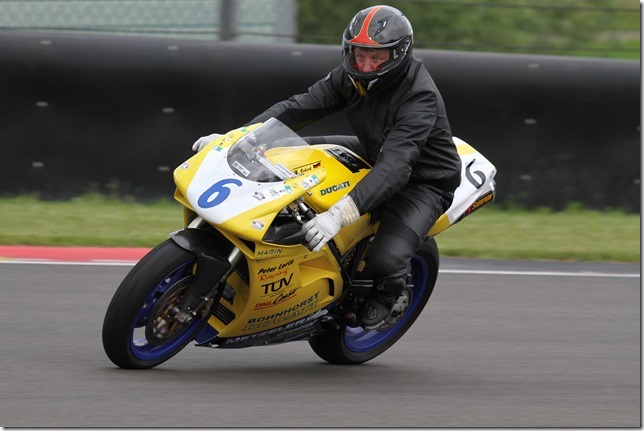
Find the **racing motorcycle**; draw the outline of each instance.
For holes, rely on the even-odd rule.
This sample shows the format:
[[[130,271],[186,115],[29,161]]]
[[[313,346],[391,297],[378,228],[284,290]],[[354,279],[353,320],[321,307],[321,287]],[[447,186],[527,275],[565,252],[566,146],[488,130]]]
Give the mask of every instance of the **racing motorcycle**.
[[[346,148],[334,145],[309,145],[297,134],[274,118],[266,122],[236,129],[216,139],[174,170],[175,198],[183,207],[183,227],[153,249],[134,266],[117,289],[106,312],[102,332],[103,345],[109,359],[120,368],[152,368],[171,358],[193,340],[197,346],[220,348],[239,348],[300,340],[307,340],[314,352],[325,361],[338,364],[359,364],[377,357],[399,340],[419,316],[433,291],[439,269],[439,251],[433,237],[493,200],[495,195],[495,167],[475,149],[458,138],[454,138],[462,163],[462,180],[450,208],[437,220],[411,262],[413,276],[384,323],[375,330],[365,330],[355,316],[373,282],[365,266],[364,257],[379,223],[368,214],[341,230],[338,235],[318,252],[310,252],[301,233],[302,223],[327,209],[348,192],[370,171],[370,164]]]

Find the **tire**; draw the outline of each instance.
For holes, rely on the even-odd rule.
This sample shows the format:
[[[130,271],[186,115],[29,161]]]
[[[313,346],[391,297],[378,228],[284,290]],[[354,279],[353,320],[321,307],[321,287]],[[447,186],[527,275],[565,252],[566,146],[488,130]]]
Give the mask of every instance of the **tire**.
[[[398,341],[417,319],[431,296],[437,279],[439,264],[439,253],[435,240],[431,238],[425,240],[411,261],[413,292],[411,304],[402,319],[389,329],[382,331],[366,331],[360,327],[354,328],[343,326],[310,339],[309,343],[316,354],[327,362],[335,364],[352,365],[364,363],[380,355]]]
[[[129,369],[144,369],[154,367],[168,360],[180,351],[192,340],[207,321],[206,317],[196,318],[190,324],[182,325],[173,320],[163,318],[179,300],[192,279],[195,255],[168,239],[150,251],[142,260],[137,263],[121,283],[109,305],[103,322],[102,337],[104,350],[112,362],[119,367]],[[148,324],[155,321],[160,322],[156,325]]]

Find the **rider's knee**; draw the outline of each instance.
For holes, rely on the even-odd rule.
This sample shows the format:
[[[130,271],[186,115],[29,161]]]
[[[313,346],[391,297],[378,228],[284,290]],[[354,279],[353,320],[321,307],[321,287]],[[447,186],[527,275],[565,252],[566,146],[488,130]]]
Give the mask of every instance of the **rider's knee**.
[[[400,257],[393,254],[386,250],[370,250],[370,252],[367,260],[369,269],[372,277],[378,283],[391,279],[404,278],[408,272],[408,263]]]

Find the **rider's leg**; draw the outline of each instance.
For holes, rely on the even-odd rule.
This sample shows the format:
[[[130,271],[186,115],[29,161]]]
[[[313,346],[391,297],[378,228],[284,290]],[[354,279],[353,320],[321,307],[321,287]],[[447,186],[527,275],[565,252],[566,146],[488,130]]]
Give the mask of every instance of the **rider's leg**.
[[[431,227],[442,213],[450,206],[453,197],[451,193],[447,194],[425,185],[408,186],[391,199],[384,207],[378,231],[367,252],[366,263],[374,281],[374,287],[368,295],[360,311],[360,321],[367,327],[376,326],[389,315],[396,301],[409,281],[411,273],[410,261]]]

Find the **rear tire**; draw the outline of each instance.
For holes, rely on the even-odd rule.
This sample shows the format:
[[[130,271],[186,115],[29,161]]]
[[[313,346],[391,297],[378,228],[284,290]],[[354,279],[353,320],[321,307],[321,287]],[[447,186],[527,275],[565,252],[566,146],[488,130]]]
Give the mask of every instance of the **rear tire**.
[[[335,364],[353,365],[363,363],[377,357],[398,341],[417,319],[431,296],[437,279],[439,264],[439,253],[435,240],[431,238],[425,240],[411,261],[413,291],[412,302],[402,319],[389,329],[382,331],[366,331],[360,327],[355,328],[343,326],[337,330],[332,330],[310,339],[309,343],[316,354],[325,361]]]
[[[178,301],[191,282],[196,256],[180,247],[169,238],[150,251],[142,260],[137,263],[121,283],[108,307],[103,324],[102,337],[105,352],[112,362],[121,368],[138,369],[152,368],[166,361],[183,349],[196,335],[208,318],[196,318],[190,324],[182,325],[172,319],[167,319],[172,308]]]

